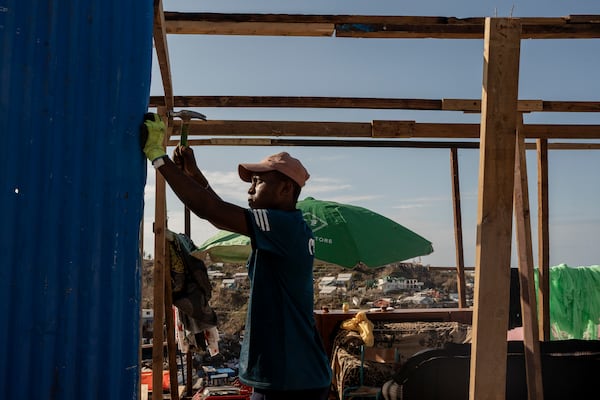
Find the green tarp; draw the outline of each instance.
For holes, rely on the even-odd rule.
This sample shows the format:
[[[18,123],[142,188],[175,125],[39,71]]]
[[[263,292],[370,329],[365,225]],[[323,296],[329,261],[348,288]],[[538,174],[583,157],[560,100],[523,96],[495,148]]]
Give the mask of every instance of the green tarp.
[[[600,315],[600,265],[590,266],[570,267],[565,264],[561,264],[550,268],[550,314],[551,340],[580,339],[594,340],[599,339]]]

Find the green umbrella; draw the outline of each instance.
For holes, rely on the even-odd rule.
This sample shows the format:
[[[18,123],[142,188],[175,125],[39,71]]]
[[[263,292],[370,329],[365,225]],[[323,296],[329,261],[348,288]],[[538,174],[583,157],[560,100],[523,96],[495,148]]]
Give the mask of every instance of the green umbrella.
[[[205,254],[209,254],[212,261],[217,262],[242,263],[246,261],[251,251],[250,238],[240,234],[222,230],[204,242],[192,255],[196,257],[203,258]]]
[[[430,254],[433,250],[431,242],[394,221],[382,215],[361,207],[329,201],[318,200],[309,197],[297,203],[297,208],[302,211],[304,219],[312,230],[315,237],[315,257],[319,260],[350,268],[360,264],[374,268],[420,256]],[[229,232],[221,231],[201,245],[198,251],[201,254],[209,253],[213,261],[227,261],[234,262],[246,259],[250,252],[250,241],[247,237]]]

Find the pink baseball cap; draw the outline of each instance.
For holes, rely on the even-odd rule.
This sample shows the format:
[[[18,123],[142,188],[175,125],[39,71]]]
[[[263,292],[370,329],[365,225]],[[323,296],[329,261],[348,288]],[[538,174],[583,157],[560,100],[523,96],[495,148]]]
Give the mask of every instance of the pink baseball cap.
[[[286,152],[282,152],[267,157],[258,163],[249,163],[239,164],[238,168],[238,172],[241,179],[246,182],[250,182],[253,173],[258,172],[279,171],[296,182],[301,187],[303,187],[310,176],[307,171],[298,159],[292,157]]]

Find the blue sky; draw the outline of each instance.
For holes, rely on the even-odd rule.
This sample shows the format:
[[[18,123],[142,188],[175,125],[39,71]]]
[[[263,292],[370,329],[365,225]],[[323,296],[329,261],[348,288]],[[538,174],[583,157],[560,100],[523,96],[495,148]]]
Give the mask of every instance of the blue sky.
[[[481,98],[483,40],[312,38],[170,35],[168,41],[175,95],[343,96],[438,99],[447,98]],[[432,241],[435,252],[420,259],[423,264],[453,267],[455,260],[449,150],[287,147],[211,147],[195,147],[196,158],[215,189],[226,200],[245,207],[247,185],[237,177],[237,163],[255,162],[272,153],[287,151],[302,160],[312,176],[301,195],[353,204],[372,209],[398,222]],[[600,3],[594,0],[574,1],[538,0],[516,1],[470,1],[422,0],[418,2],[382,1],[221,1],[217,2],[164,0],[165,11],[264,13],[407,15],[462,17],[510,16],[519,17],[557,17],[576,14],[600,14]],[[550,196],[550,265],[565,263],[571,266],[600,264],[600,208],[597,203],[600,196],[600,151],[551,151],[549,156]],[[600,39],[579,40],[524,40],[521,44],[519,99],[600,101]],[[307,109],[213,109],[198,109],[211,119],[266,120],[344,121],[368,122],[379,119],[414,120],[418,122],[479,122],[480,115],[438,111]],[[472,267],[475,261],[478,164],[478,150],[459,150],[460,180],[465,264]],[[600,124],[599,113],[534,113],[524,117],[527,123]],[[528,160],[534,259],[537,264],[537,201],[535,152],[529,151]],[[146,195],[144,251],[153,253],[151,228],[154,217],[154,172],[149,167]],[[167,202],[169,229],[183,232],[183,206],[169,191]],[[209,224],[193,217],[191,238],[199,245],[217,230]],[[162,95],[162,85],[156,58],[153,65],[151,95]]]

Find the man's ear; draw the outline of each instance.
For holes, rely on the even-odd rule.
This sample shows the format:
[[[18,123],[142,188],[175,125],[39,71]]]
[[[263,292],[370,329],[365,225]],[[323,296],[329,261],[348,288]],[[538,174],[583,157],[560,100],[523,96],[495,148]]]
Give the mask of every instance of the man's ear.
[[[294,186],[291,180],[290,179],[286,179],[285,178],[284,183],[282,190],[285,191],[286,195],[294,192]]]
[[[289,179],[284,179],[280,188],[280,193],[287,198],[293,198],[294,194],[294,186],[293,182]]]

